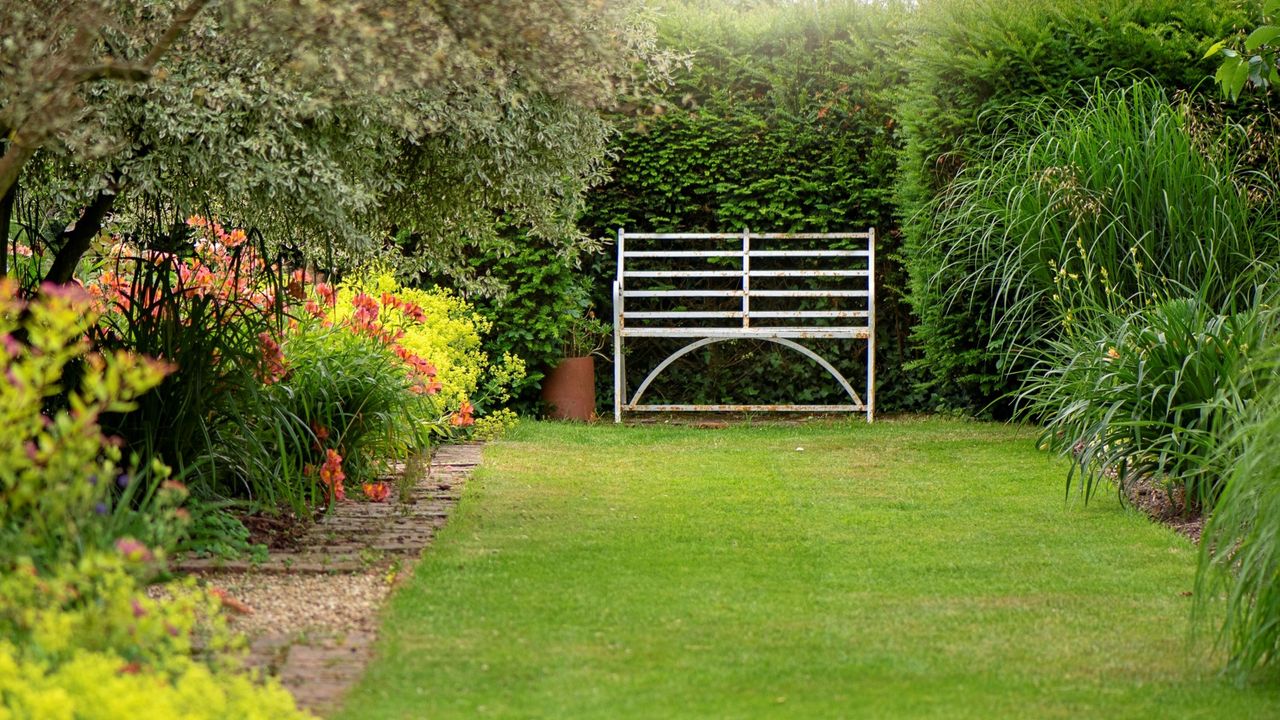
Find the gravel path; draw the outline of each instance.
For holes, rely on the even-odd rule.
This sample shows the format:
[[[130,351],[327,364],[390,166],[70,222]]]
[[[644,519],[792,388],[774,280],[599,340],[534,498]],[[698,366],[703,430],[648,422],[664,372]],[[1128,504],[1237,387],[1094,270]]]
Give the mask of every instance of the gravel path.
[[[429,464],[410,465],[401,471],[416,476],[405,502],[394,496],[384,503],[344,503],[309,530],[298,551],[274,554],[262,565],[190,559],[179,562],[176,569],[198,574],[209,585],[224,593],[232,628],[245,633],[251,645],[249,664],[277,677],[302,706],[321,716],[336,708],[348,688],[358,680],[371,656],[378,625],[378,612],[399,577],[428,546],[458,500],[465,481],[480,460],[481,445],[463,444],[438,448]]]

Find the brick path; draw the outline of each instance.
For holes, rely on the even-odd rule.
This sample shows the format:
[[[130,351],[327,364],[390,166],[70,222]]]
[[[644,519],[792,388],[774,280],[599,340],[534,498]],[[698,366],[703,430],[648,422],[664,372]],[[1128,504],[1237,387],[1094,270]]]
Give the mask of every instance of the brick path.
[[[268,584],[283,602],[302,603],[288,585],[304,577],[373,574],[382,577],[398,568],[402,574],[430,543],[458,501],[466,480],[481,459],[480,444],[445,445],[437,449],[426,472],[411,464],[398,470],[406,477],[418,476],[410,489],[409,503],[400,502],[396,490],[386,503],[343,503],[309,530],[296,551],[274,553],[262,564],[195,559],[180,562],[176,569],[202,575],[212,584],[223,585],[232,573],[257,577],[270,576]],[[375,608],[369,610],[366,620],[356,627],[318,631],[306,622],[312,619],[305,608],[289,607],[285,615],[299,618],[252,637],[249,664],[277,676],[286,689],[292,691],[300,706],[322,715],[336,708],[346,691],[358,680],[372,655],[377,629]],[[271,596],[255,603],[255,612],[268,612]],[[329,602],[342,602],[340,594]]]

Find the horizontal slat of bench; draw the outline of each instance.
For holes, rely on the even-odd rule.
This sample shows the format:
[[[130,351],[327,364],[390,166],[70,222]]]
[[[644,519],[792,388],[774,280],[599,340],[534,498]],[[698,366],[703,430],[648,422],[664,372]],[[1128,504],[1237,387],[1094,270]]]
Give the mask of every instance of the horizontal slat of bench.
[[[739,270],[735,271],[704,270],[682,271],[638,271],[626,270],[623,277],[636,278],[652,278],[701,277],[742,277],[743,273]]]
[[[868,297],[871,292],[867,290],[752,290],[749,294],[753,297],[788,297],[811,298],[850,297]]]
[[[871,271],[865,269],[859,270],[839,270],[835,269],[813,270],[786,269],[780,270],[756,270],[752,269],[749,276],[753,278],[778,277],[868,277]],[[730,273],[730,275],[742,275],[738,273]]]
[[[819,257],[868,257],[870,253],[864,250],[753,250],[748,254],[753,258],[786,257],[790,258]]]
[[[625,238],[671,240],[721,239],[741,239],[742,233],[636,233],[626,232],[619,235]]]
[[[630,311],[625,313],[625,319],[689,319],[712,318],[741,318],[745,314],[739,311]]]
[[[870,240],[870,232],[865,232],[841,233],[750,233],[749,237],[753,239],[809,240],[852,239]],[[741,237],[740,233],[735,237]]]
[[[668,404],[628,404],[623,406],[623,410],[634,411],[661,412],[701,411],[714,412],[838,412],[865,411],[867,406],[855,404],[833,405],[805,405],[791,404],[769,405],[750,404],[732,405]]]
[[[712,338],[785,338],[789,339],[808,338],[847,338],[856,339],[869,337],[869,329],[865,327],[777,327],[724,328],[706,327],[701,328],[641,327],[628,327],[624,325],[620,334],[625,337]]]
[[[624,298],[657,298],[680,297],[716,297],[720,298],[743,297],[744,290],[624,290],[622,294]],[[753,292],[752,295],[760,295],[760,292]]]
[[[760,311],[752,310],[747,314],[752,318],[865,318],[869,316],[868,310],[835,310],[793,311]],[[635,313],[628,313],[628,317],[634,317]]]
[[[672,250],[670,251],[623,251],[624,258],[701,258],[730,257],[741,258],[744,254],[740,251],[694,250]]]
[[[667,259],[696,258],[714,258],[725,257],[740,258],[744,255],[741,250],[636,250],[623,252],[624,258],[660,258]],[[824,250],[753,250],[747,254],[754,258],[774,258],[778,257],[791,258],[850,257],[869,257],[869,251],[859,250],[822,249]]]
[[[853,233],[747,233],[750,239],[811,240],[850,239],[870,239],[870,233],[864,231]],[[624,238],[667,240],[726,239],[739,239],[743,238],[743,233],[654,233],[624,232],[619,234]]]
[[[683,297],[728,298],[741,297],[746,293],[742,290],[678,290],[624,290],[622,294],[624,298],[674,298]],[[868,297],[871,293],[867,290],[842,290],[751,290],[749,296],[761,298],[768,297],[823,298],[840,297]]]

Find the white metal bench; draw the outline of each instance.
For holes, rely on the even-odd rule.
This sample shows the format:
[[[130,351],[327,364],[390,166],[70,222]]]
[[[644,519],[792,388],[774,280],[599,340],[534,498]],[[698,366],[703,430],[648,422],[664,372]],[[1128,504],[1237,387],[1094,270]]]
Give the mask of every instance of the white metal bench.
[[[613,285],[614,321],[614,420],[620,423],[624,412],[659,411],[865,412],[868,423],[873,420],[875,371],[875,229],[854,233],[631,233],[620,228],[617,238],[617,277]],[[740,339],[764,340],[790,348],[813,360],[837,381],[851,403],[831,405],[778,404],[767,405],[645,404],[639,402],[656,377],[678,359],[709,344]],[[797,341],[809,339],[866,340],[866,377],[865,400],[830,362]],[[692,340],[657,365],[628,398],[624,348],[627,338],[678,338]],[[825,287],[797,287],[814,283],[816,278]],[[702,283],[703,287],[687,287],[690,282]],[[855,307],[831,307],[841,303]],[[654,303],[667,305],[653,310]]]

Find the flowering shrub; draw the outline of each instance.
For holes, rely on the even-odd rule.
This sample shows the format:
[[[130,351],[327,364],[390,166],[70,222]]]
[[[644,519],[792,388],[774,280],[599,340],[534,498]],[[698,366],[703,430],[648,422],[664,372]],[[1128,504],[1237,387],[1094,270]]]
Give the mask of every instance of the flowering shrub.
[[[276,686],[260,687],[238,674],[226,653],[233,646],[213,600],[188,581],[168,586],[165,600],[148,597],[141,582],[157,573],[164,551],[147,543],[170,543],[185,524],[186,487],[164,478],[169,470],[157,462],[143,471],[123,459],[118,442],[104,435],[97,422],[103,414],[132,410],[138,397],[160,384],[169,367],[123,351],[91,353],[85,335],[97,320],[89,296],[77,288],[49,287],[34,301],[19,301],[14,283],[0,279],[0,358],[6,373],[0,391],[0,557],[0,717],[61,718],[209,717],[300,718],[288,694]],[[132,525],[148,542],[121,534]],[[59,389],[77,367],[80,378]]]
[[[169,470],[157,462],[141,472],[123,459],[118,443],[104,435],[97,422],[103,414],[131,410],[137,397],[159,384],[169,367],[123,351],[91,353],[84,335],[96,320],[88,298],[77,288],[47,287],[39,298],[28,302],[18,299],[14,283],[0,279],[0,363],[6,370],[0,386],[0,510],[0,565],[20,556],[32,557],[41,567],[72,558],[84,547],[107,547],[121,529],[121,522],[136,518],[130,507],[116,511],[121,497],[130,496],[144,476],[155,480],[148,520],[132,530],[148,534],[151,540],[171,539],[181,528],[183,517],[179,505],[186,490],[175,483],[161,484]],[[59,388],[75,367],[80,380],[65,389]]]
[[[502,408],[476,420],[471,430],[471,438],[482,441],[498,439],[514,428],[519,423],[519,418],[515,412],[507,408]]]
[[[290,695],[273,682],[261,686],[238,672],[231,654],[233,642],[218,611],[219,600],[197,588],[191,579],[166,586],[164,599],[149,598],[135,578],[148,573],[152,553],[143,545],[132,540],[113,553],[96,552],[44,574],[21,558],[13,571],[0,577],[0,670],[0,717],[129,719],[143,717],[224,718],[302,718]]]
[[[87,289],[98,301],[102,322],[89,329],[95,345],[106,348],[122,348],[165,360],[174,371],[157,387],[137,398],[137,411],[105,418],[109,434],[119,435],[132,447],[145,448],[180,464],[195,496],[207,499],[245,496],[247,488],[254,498],[273,500],[272,491],[257,482],[276,448],[246,442],[256,436],[242,431],[247,419],[270,415],[264,388],[283,379],[289,369],[281,352],[285,297],[280,269],[263,260],[263,251],[244,230],[229,229],[199,216],[187,220],[192,237],[175,252],[159,251],[134,241],[116,240],[105,257],[100,271],[87,282]]]
[[[491,329],[491,323],[475,312],[464,299],[445,289],[424,290],[401,287],[390,272],[382,272],[341,285],[332,311],[335,319],[353,318],[357,323],[374,319],[399,350],[401,358],[419,358],[433,369],[443,409],[464,417],[450,424],[456,427],[470,426],[469,416],[477,410],[494,409],[510,397],[510,388],[524,378],[526,367],[521,359],[509,353],[496,360],[488,358],[480,338]]]

